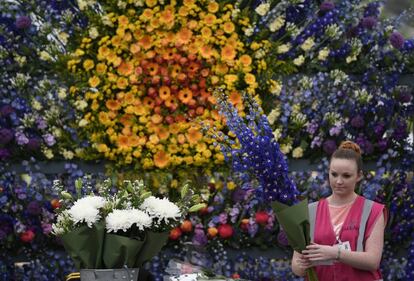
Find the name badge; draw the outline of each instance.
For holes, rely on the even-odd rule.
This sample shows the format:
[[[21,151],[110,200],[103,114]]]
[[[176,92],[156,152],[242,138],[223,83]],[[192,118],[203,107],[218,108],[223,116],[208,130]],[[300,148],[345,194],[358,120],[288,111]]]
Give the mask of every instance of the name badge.
[[[346,242],[342,242],[337,245],[342,249],[340,250],[343,250],[351,251],[351,249],[350,242],[348,241],[344,241]]]

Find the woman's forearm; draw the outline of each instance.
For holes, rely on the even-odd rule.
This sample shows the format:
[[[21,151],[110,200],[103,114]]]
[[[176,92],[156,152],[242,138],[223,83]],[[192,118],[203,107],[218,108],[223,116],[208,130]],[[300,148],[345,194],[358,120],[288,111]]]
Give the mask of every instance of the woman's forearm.
[[[346,264],[358,269],[370,271],[374,271],[378,269],[380,264],[380,260],[378,259],[376,254],[372,253],[364,252],[349,251],[345,250],[341,250],[340,255],[339,261]]]

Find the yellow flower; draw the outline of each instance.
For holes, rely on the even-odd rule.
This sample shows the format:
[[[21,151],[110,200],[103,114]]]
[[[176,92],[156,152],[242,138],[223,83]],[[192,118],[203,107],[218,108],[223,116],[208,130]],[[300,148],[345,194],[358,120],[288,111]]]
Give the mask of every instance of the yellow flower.
[[[208,8],[208,12],[212,13],[216,13],[217,12],[219,8],[219,4],[216,2],[210,2],[208,5],[207,10]]]
[[[119,89],[125,89],[128,85],[129,84],[128,79],[124,77],[120,77],[117,81],[117,84],[116,84]]]
[[[102,143],[101,143],[97,145],[97,148],[98,152],[103,153],[105,153],[109,151],[109,149],[107,145]]]
[[[227,22],[223,24],[223,31],[228,34],[232,34],[234,32],[235,28],[234,24],[231,22]]]
[[[83,62],[83,66],[86,71],[88,71],[94,68],[95,65],[93,60],[89,59],[88,59]]]
[[[98,63],[96,66],[96,70],[98,74],[102,75],[106,73],[107,67],[104,63]]]
[[[303,155],[303,149],[300,147],[295,148],[292,152],[292,157],[295,158],[301,158]]]
[[[88,84],[91,86],[89,87],[95,88],[99,85],[101,81],[100,81],[99,77],[95,76],[94,76],[90,78],[89,77]]]
[[[234,47],[230,45],[225,45],[221,50],[221,58],[226,61],[230,61],[234,60],[234,59],[236,55],[236,51]]]
[[[155,154],[154,155],[153,160],[156,167],[160,168],[164,168],[169,165],[170,161],[170,155],[168,154],[164,151],[159,151]]]
[[[227,182],[227,189],[230,190],[234,190],[236,188],[236,184],[232,181],[228,181],[230,182]]]
[[[256,78],[253,74],[249,73],[247,73],[244,78],[246,83],[249,85],[254,85],[256,82]]]
[[[156,5],[157,5],[157,0],[145,0],[145,2],[147,6],[152,8],[153,7]]]

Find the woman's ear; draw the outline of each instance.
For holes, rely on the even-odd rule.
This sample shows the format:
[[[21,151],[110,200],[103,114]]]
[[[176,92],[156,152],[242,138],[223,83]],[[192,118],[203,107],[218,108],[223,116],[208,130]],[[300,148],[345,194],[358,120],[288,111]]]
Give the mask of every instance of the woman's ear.
[[[357,182],[360,182],[363,178],[363,173],[361,169],[358,173]]]

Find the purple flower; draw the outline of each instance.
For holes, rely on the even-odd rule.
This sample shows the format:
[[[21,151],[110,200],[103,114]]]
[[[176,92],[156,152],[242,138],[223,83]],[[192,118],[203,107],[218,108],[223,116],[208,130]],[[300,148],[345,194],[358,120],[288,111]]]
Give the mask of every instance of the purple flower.
[[[326,140],[323,144],[323,148],[324,152],[330,155],[336,150],[337,146],[335,141],[333,140]]]
[[[46,128],[47,126],[47,124],[45,120],[41,118],[40,118],[36,120],[38,129],[40,129],[41,130]]]
[[[323,2],[320,6],[320,11],[326,12],[331,10],[335,8],[335,7],[334,3],[329,1],[327,1]]]
[[[43,234],[48,235],[50,232],[51,234],[52,229],[52,225],[48,223],[42,223],[42,228]]]
[[[10,129],[5,128],[1,128],[0,131],[0,144],[4,145],[8,143],[14,138],[14,134],[12,130]]]
[[[358,115],[354,117],[351,120],[351,125],[356,128],[361,128],[363,127],[365,123],[363,118],[361,117],[363,116]]]
[[[21,145],[27,144],[29,141],[29,140],[24,133],[20,132],[16,132],[16,135],[15,136],[18,144]]]
[[[14,113],[14,108],[12,106],[8,105],[3,105],[5,106],[2,106],[0,110],[0,114],[3,116],[7,116],[11,114],[13,111]]]
[[[7,215],[0,215],[0,240],[4,239],[9,234],[13,232],[13,218]]]
[[[284,230],[281,229],[278,234],[277,236],[277,240],[280,245],[284,246],[288,246],[289,242],[288,241],[287,236]]]
[[[388,147],[388,143],[386,139],[381,139],[383,140],[380,140],[377,144],[379,150],[381,151],[385,151]]]
[[[407,91],[402,91],[404,92],[401,92],[398,98],[400,99],[398,100],[402,102],[400,103],[407,103],[411,101],[412,97],[413,94]]]
[[[374,131],[376,135],[381,136],[384,132],[384,123],[381,122],[379,123],[378,124],[374,126]]]
[[[233,191],[232,196],[233,201],[236,203],[244,200],[245,198],[246,192],[241,188],[237,188],[237,189]]]
[[[41,208],[40,204],[36,201],[31,201],[27,206],[27,210],[29,214],[35,216],[40,214],[41,212]]]
[[[31,138],[26,145],[27,149],[31,150],[32,151],[38,150],[40,147],[40,143],[39,139],[35,138]]]
[[[0,161],[3,161],[10,157],[11,155],[10,151],[6,148],[0,148]]]
[[[43,137],[45,141],[48,146],[53,146],[56,142],[55,137],[53,135],[48,133],[49,134],[45,134]]]
[[[201,228],[196,227],[194,233],[194,235],[192,241],[193,244],[199,246],[205,246],[208,242],[207,236],[205,234],[203,229]]]
[[[361,24],[365,29],[373,29],[377,23],[377,19],[375,17],[371,16],[367,17],[366,17],[362,19]]]
[[[226,224],[227,222],[227,214],[225,213],[221,213],[219,216],[219,222],[222,224]]]
[[[405,39],[404,38],[399,32],[395,31],[390,35],[389,40],[392,46],[397,49],[401,49],[403,47]]]
[[[29,27],[30,27],[31,23],[31,19],[27,16],[19,16],[21,17],[17,18],[15,24],[18,29],[25,29]]]

